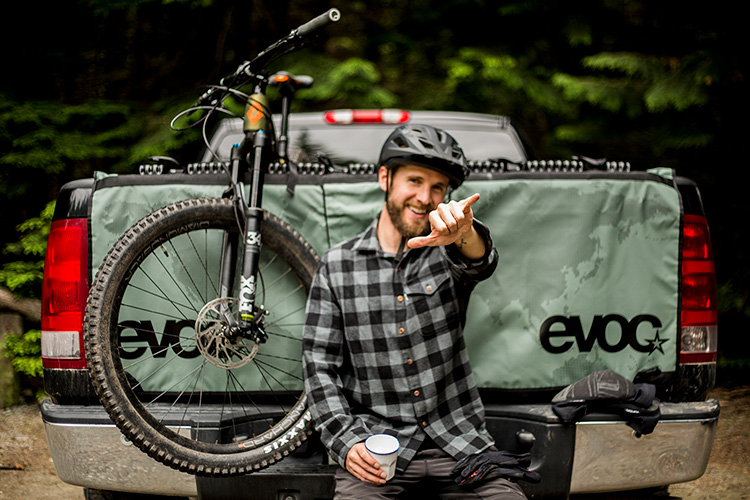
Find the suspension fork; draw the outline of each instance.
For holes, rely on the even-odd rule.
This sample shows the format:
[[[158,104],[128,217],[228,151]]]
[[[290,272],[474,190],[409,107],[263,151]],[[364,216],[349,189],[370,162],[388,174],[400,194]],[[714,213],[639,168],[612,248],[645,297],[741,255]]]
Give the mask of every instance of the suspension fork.
[[[261,230],[263,218],[263,211],[261,207],[264,177],[263,164],[263,151],[266,146],[267,136],[263,129],[248,133],[247,143],[252,139],[252,151],[247,157],[252,157],[251,180],[249,203],[244,203],[244,186],[239,180],[240,167],[242,160],[242,149],[240,145],[235,145],[231,152],[233,196],[238,210],[242,210],[244,233],[225,232],[223,236],[221,259],[219,293],[222,298],[231,297],[234,287],[241,237],[244,244],[243,267],[240,276],[238,322],[225,305],[221,311],[234,333],[250,337],[263,343],[268,337],[262,329],[261,318],[256,315],[263,313],[255,305],[261,246]]]
[[[266,337],[264,332],[260,329],[261,321],[256,316],[260,311],[255,305],[261,246],[261,229],[263,218],[263,211],[261,207],[264,177],[263,166],[263,152],[266,146],[267,136],[264,130],[258,130],[254,133],[253,144],[252,184],[251,182],[249,203],[245,208],[245,225],[243,270],[240,277],[239,306],[239,327],[243,332],[251,329],[254,325],[258,326],[256,340],[265,341]]]
[[[226,231],[223,236],[221,258],[219,289],[219,298],[225,298],[230,297],[234,287],[238,249],[239,235],[236,233]],[[240,201],[244,198],[244,190],[243,185],[240,181],[241,161],[241,147],[238,143],[232,147],[231,154],[231,163],[230,184],[232,191],[227,192],[235,202],[235,207],[239,209],[245,205]],[[222,311],[224,315],[230,324],[235,327],[237,326],[228,311]]]

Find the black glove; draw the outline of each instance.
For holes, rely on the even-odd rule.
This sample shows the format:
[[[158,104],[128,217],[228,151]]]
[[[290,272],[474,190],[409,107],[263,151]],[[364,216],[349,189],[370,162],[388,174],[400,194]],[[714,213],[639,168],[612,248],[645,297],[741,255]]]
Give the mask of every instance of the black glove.
[[[455,482],[462,485],[467,485],[495,477],[503,477],[513,481],[522,480],[534,483],[540,482],[541,478],[538,472],[529,470],[530,458],[530,453],[516,454],[503,451],[487,451],[466,457],[457,462],[451,472]]]

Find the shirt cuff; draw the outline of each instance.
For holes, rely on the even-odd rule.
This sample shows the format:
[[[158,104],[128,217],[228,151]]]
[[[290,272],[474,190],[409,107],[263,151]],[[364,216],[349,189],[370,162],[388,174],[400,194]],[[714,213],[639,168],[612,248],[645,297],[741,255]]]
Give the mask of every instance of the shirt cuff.
[[[346,461],[347,455],[353,446],[366,440],[369,434],[365,428],[359,428],[351,432],[347,433],[347,435],[339,438],[335,446],[333,446],[330,453],[333,459],[339,463],[342,468],[346,469]]]
[[[470,259],[463,255],[455,244],[448,245],[444,247],[448,258],[455,265],[464,269],[472,269],[487,266],[491,261],[495,252],[493,242],[488,227],[476,219],[474,219],[473,224],[479,236],[483,239],[485,246],[485,254],[479,259]]]

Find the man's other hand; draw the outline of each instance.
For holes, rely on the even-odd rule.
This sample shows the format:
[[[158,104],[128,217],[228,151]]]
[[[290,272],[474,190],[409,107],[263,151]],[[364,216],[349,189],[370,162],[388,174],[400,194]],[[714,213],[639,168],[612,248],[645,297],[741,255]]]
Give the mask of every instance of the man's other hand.
[[[349,472],[360,480],[376,484],[385,484],[387,473],[380,468],[380,464],[377,461],[367,450],[363,442],[354,445],[347,454],[346,463],[346,468]]]

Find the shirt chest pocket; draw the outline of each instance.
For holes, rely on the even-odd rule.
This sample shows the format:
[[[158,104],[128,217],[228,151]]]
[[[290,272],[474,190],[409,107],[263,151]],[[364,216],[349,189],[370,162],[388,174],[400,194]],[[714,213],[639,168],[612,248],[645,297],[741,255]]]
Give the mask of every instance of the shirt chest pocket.
[[[446,332],[457,330],[460,322],[460,315],[456,290],[450,275],[443,275],[436,278],[429,278],[415,281],[405,285],[405,290],[408,297],[408,306],[409,316],[407,320],[411,331],[419,331],[422,336],[431,337]]]

